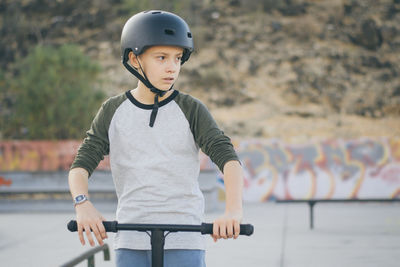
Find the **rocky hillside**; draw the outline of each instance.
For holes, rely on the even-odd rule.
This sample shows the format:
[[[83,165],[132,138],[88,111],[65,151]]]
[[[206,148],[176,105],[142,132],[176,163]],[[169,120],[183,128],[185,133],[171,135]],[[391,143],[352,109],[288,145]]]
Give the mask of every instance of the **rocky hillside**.
[[[197,50],[184,66],[179,80],[175,87],[192,94],[206,103],[223,129],[232,136],[279,138],[287,140],[304,141],[311,137],[332,138],[356,138],[360,136],[400,136],[400,0],[290,0],[280,1],[268,0],[258,1],[254,0],[194,1],[182,1],[181,14],[191,25]],[[28,53],[29,48],[39,43],[55,45],[67,42],[80,44],[81,48],[104,66],[104,87],[110,95],[135,87],[135,81],[120,63],[119,36],[124,22],[129,15],[125,1],[98,0],[94,1],[62,0],[33,0],[17,1],[5,0],[0,5],[1,20],[0,61],[2,68],[13,70],[19,59]],[[157,9],[157,1],[150,1]]]

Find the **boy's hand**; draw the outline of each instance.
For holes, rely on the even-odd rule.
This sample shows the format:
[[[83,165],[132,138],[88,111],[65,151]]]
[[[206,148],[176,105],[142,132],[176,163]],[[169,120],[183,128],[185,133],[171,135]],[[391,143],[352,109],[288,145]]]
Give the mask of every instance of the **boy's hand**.
[[[91,246],[96,246],[92,236],[92,231],[95,236],[99,245],[104,245],[103,240],[108,237],[102,222],[106,220],[95,208],[89,200],[75,206],[76,212],[77,218],[76,218],[78,229],[78,233],[81,244],[85,246],[85,241],[84,237],[83,230],[85,230],[87,238]]]
[[[238,211],[227,212],[213,222],[213,232],[212,237],[215,243],[220,238],[228,239],[226,238],[231,238],[233,237],[235,239],[239,236],[240,232],[240,224],[242,220],[243,214],[242,210],[238,210]]]

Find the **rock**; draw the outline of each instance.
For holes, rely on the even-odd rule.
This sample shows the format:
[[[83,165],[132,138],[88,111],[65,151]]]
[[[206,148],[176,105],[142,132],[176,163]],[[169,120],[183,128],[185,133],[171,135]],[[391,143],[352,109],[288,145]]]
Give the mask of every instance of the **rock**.
[[[285,1],[268,0],[264,0],[263,2],[262,0],[262,7],[264,12],[270,12],[276,9],[282,8],[286,7]]]
[[[400,97],[400,86],[397,86],[393,91],[391,96],[394,97]]]
[[[398,33],[398,30],[393,26],[389,26],[383,25],[380,30],[381,32],[382,38],[384,42],[388,42],[389,43],[393,41],[396,37]]]
[[[396,16],[396,14],[400,12],[400,1],[398,0],[393,0],[393,4],[391,4],[387,10],[387,16],[388,18],[392,18]]]
[[[299,5],[292,5],[282,8],[279,9],[279,10],[283,15],[288,16],[295,16],[303,14],[307,13],[306,12],[306,6],[305,4],[301,4]]]
[[[240,7],[241,5],[241,1],[239,0],[231,0],[229,3],[230,6],[235,7]]]
[[[362,65],[366,67],[377,68],[391,68],[392,66],[392,65],[389,61],[385,61],[383,62],[376,56],[362,56],[361,59]]]
[[[343,5],[344,14],[346,15],[350,15],[353,11],[358,5],[358,3],[354,1],[348,2],[350,1],[346,1]]]
[[[275,33],[276,32],[280,31],[282,28],[282,24],[278,21],[273,21],[271,24],[272,31]]]
[[[349,36],[352,42],[356,44],[364,47],[370,50],[376,50],[380,48],[383,42],[383,40],[381,32],[377,24],[374,19],[370,18],[369,18],[365,20],[364,20],[359,27],[354,33]]]

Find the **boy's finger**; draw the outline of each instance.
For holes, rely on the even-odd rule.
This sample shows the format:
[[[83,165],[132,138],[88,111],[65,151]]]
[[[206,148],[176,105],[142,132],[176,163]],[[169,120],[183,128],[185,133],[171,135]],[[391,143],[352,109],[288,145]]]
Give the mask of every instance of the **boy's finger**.
[[[99,231],[100,235],[102,239],[106,239],[107,238],[107,234],[104,226],[102,222],[103,221],[101,221],[97,223],[97,227]]]
[[[106,217],[105,219],[102,215],[101,220],[102,220],[101,225],[104,230],[105,236],[105,238],[108,238],[108,235],[106,231],[105,230],[103,223],[103,221],[106,221]]]
[[[103,245],[103,240],[99,230],[97,226],[98,225],[92,225],[94,226],[90,228],[92,229],[94,235],[95,235],[96,238],[98,243],[100,244],[98,245]]]
[[[227,224],[226,229],[227,233],[227,237],[230,238],[232,238],[234,234],[234,226],[232,221],[228,221]]]
[[[89,225],[85,225],[84,227],[86,234],[88,240],[90,245],[93,247],[95,244],[92,237],[91,230]]]
[[[81,224],[78,224],[78,233],[79,239],[82,245],[85,245],[85,240],[83,236],[83,228]]]
[[[219,227],[219,234],[221,238],[227,239],[227,227],[226,223],[221,223],[221,225]]]
[[[238,238],[240,233],[240,223],[238,221],[234,221],[234,226],[233,224],[234,228],[234,239]]]
[[[214,240],[219,238],[219,226],[215,221],[213,224],[213,236]]]

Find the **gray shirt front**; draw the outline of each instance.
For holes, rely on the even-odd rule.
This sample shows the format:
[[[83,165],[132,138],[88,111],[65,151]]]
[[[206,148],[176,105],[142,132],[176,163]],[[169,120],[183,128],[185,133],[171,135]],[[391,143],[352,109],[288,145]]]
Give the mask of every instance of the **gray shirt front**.
[[[137,101],[129,92],[109,99],[102,106],[92,124],[71,168],[83,167],[91,174],[105,154],[109,154],[112,174],[118,199],[118,206],[116,215],[118,223],[186,224],[199,224],[203,223],[204,203],[203,196],[199,188],[198,179],[200,168],[198,153],[200,148],[214,161],[221,170],[226,162],[230,160],[237,160],[237,156],[229,139],[218,128],[215,122],[203,104],[193,97],[174,91],[168,98],[160,102],[157,118],[153,127],[149,127],[149,119],[153,105],[145,105]],[[171,233],[166,238],[165,249],[205,249],[204,237],[197,233]],[[121,231],[116,234],[115,243],[115,248],[150,249],[150,238],[146,233],[131,231]]]

